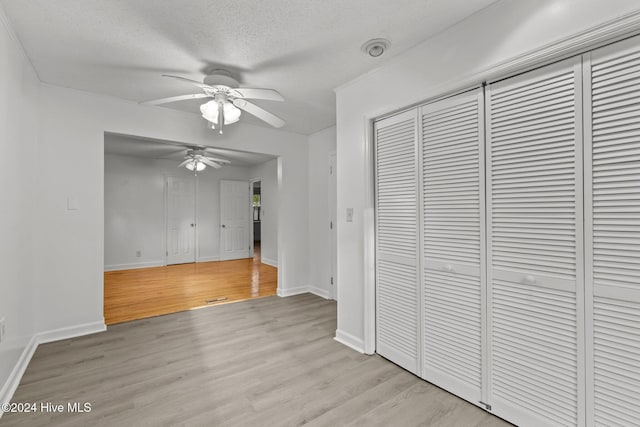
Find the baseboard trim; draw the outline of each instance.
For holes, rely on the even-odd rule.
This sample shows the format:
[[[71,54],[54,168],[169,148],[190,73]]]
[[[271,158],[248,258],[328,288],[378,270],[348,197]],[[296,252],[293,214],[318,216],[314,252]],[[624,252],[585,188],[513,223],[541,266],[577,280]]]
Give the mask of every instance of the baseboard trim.
[[[218,256],[212,256],[208,257],[201,257],[197,258],[196,262],[200,263],[203,262],[211,262],[220,261],[220,257]]]
[[[365,353],[364,350],[363,340],[341,330],[336,330],[336,334],[334,339],[340,343],[347,346],[360,353]]]
[[[294,288],[290,288],[286,289],[278,288],[277,291],[277,295],[280,297],[287,297],[301,294],[310,292],[308,287],[296,287]]]
[[[309,292],[316,295],[328,300],[332,299],[331,293],[328,290],[320,288],[314,286],[310,286],[308,289],[308,293]]]
[[[286,289],[277,288],[277,295],[280,297],[287,297],[306,293],[310,293],[328,300],[332,298],[329,291],[313,286],[305,286],[301,287],[298,287]]]
[[[37,333],[32,336],[13,369],[6,382],[0,391],[0,403],[6,403],[10,402],[38,346],[45,343],[78,337],[86,335],[106,331],[106,326],[104,321],[84,324]],[[0,419],[4,413],[0,411]]]
[[[110,271],[129,270],[134,269],[147,268],[152,267],[165,266],[165,261],[149,261],[151,262],[129,263],[125,264],[105,265],[104,270],[105,272]]]
[[[40,344],[57,341],[68,339],[101,332],[106,331],[106,325],[103,320],[102,322],[95,322],[89,323],[42,332],[36,334],[38,344]]]
[[[273,267],[278,268],[278,262],[267,258],[261,258],[261,263],[266,264]]]
[[[9,403],[14,394],[31,359],[37,348],[38,344],[37,336],[35,334],[29,341],[20,356],[17,362],[4,385],[0,391],[0,403]],[[2,417],[3,413],[0,409],[0,418]]]

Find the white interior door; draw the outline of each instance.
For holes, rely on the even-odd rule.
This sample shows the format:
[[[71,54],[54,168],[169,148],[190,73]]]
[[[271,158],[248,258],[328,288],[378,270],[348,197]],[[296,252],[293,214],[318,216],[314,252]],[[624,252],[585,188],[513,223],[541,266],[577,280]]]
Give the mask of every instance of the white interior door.
[[[484,105],[482,89],[472,91],[421,107],[423,219],[423,261],[422,265],[423,307],[423,378],[475,403],[485,398],[482,393],[484,365],[483,349],[485,282],[485,263],[484,140]]]
[[[376,186],[376,352],[415,374],[420,374],[420,320],[419,252],[418,235],[419,227],[418,208],[419,202],[417,148],[417,111],[416,109],[375,122]]]
[[[328,201],[329,217],[330,239],[330,267],[331,271],[330,282],[332,289],[331,295],[334,300],[337,300],[337,247],[336,230],[337,200],[336,160],[336,152],[329,155],[329,162]]]
[[[487,135],[488,295],[489,397],[493,412],[519,425],[553,426],[562,425],[585,425],[585,415],[583,222],[581,61],[578,57],[490,85],[487,90]]]
[[[196,236],[195,211],[195,183],[193,179],[172,177],[167,177],[167,265],[195,262],[195,240]]]
[[[587,334],[587,426],[640,426],[640,38],[636,37],[585,55],[585,195]]]
[[[220,220],[220,260],[226,260],[248,258],[251,246],[249,229],[250,221],[249,213],[252,208],[249,192],[250,185],[248,181],[220,180],[220,207],[221,211]]]

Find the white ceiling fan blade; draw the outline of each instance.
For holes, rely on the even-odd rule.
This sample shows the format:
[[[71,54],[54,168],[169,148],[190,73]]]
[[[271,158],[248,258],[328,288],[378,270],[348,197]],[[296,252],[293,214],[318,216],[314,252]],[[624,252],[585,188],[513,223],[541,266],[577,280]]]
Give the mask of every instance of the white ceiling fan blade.
[[[231,92],[232,95],[238,97],[248,99],[256,99],[274,101],[284,101],[284,99],[280,93],[275,90],[271,89],[247,88],[234,88]]]
[[[217,169],[217,168],[221,168],[221,165],[212,161],[208,160],[208,158],[204,157],[199,159],[201,162],[207,165]]]
[[[179,163],[178,167],[182,167],[184,166],[193,160],[194,159],[189,158],[187,159],[180,164]]]
[[[149,101],[141,102],[141,104],[146,105],[158,105],[173,102],[191,99],[207,98],[209,96],[203,93],[199,94],[193,94],[176,96]]]
[[[226,164],[229,164],[230,162],[229,160],[217,158],[206,156],[207,157],[203,157],[203,158],[214,162]]]
[[[284,126],[285,122],[281,119],[273,114],[265,110],[260,107],[243,99],[236,99],[232,102],[235,106],[253,115],[271,125],[277,128]]]
[[[203,88],[208,88],[212,89],[212,87],[196,80],[191,79],[179,76],[170,75],[166,75],[164,74],[161,76],[185,81],[195,85],[198,87]]]

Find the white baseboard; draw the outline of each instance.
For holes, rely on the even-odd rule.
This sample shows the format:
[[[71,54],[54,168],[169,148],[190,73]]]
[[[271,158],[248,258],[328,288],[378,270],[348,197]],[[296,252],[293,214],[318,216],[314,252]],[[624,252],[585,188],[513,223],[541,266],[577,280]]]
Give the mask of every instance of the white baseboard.
[[[96,322],[84,324],[41,332],[36,335],[38,344],[40,344],[78,337],[95,333],[106,331],[106,325],[103,320],[102,322]]]
[[[277,288],[277,295],[280,297],[285,297],[307,293],[311,293],[315,295],[319,296],[325,299],[332,299],[330,292],[327,290],[313,286],[302,286],[293,288],[285,289]]]
[[[351,348],[356,351],[364,354],[364,347],[363,340],[341,330],[336,330],[336,335],[334,339],[342,344],[347,346]]]
[[[277,295],[280,297],[287,297],[301,294],[309,292],[309,288],[305,286],[306,287],[299,287],[284,289],[278,287],[277,291]]]
[[[154,261],[135,263],[118,264],[110,265],[104,265],[104,271],[111,271],[126,270],[152,267],[165,266],[165,262],[163,261]]]
[[[218,256],[212,256],[208,257],[201,257],[197,258],[196,262],[209,262],[220,261],[220,257]]]
[[[29,341],[20,356],[16,364],[10,374],[7,380],[0,391],[0,403],[9,403],[11,400],[32,357],[36,350],[38,345],[37,337],[35,334]],[[0,416],[1,418],[4,412],[0,411]]]
[[[312,293],[325,299],[332,299],[332,296],[329,290],[313,286],[308,287],[308,292]]]
[[[276,261],[266,258],[261,258],[261,263],[263,263],[277,268],[278,266],[278,261]]]
[[[33,355],[40,344],[72,338],[78,337],[107,330],[104,321],[84,324],[37,333],[32,336],[13,369],[6,382],[0,390],[0,403],[6,403],[10,402],[24,374]],[[4,413],[0,411],[0,418]]]

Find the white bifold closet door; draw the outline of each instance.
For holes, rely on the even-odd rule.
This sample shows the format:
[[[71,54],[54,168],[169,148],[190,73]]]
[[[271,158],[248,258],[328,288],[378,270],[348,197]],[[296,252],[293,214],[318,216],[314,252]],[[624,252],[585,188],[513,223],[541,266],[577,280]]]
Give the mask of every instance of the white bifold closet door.
[[[545,426],[584,425],[585,419],[583,222],[581,58],[575,58],[490,85],[487,91],[487,164],[488,265],[487,278],[488,295],[489,397],[493,412],[519,425]]]
[[[418,179],[417,144],[417,111],[416,109],[376,122],[374,126],[376,153],[376,352],[419,376],[419,326],[419,304],[418,235]]]
[[[584,67],[585,81],[584,85],[586,129],[585,135],[586,237],[587,380],[588,386],[587,424],[601,426],[640,426],[640,38],[636,37],[585,55]]]
[[[483,350],[482,343],[485,289],[484,211],[484,105],[482,89],[472,91],[421,107],[422,213],[422,287],[423,309],[422,377],[466,399],[478,403],[482,398]]]

